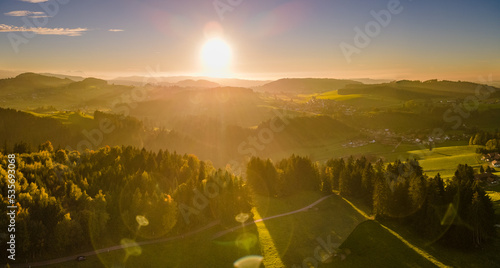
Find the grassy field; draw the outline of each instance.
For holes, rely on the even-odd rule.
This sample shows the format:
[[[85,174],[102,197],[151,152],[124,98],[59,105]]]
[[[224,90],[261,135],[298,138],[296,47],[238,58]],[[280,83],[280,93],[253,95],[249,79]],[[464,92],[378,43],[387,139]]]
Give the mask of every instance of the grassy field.
[[[342,145],[346,143],[346,139],[333,139],[329,141],[321,143],[304,145],[300,148],[291,148],[287,150],[284,149],[276,152],[269,157],[275,161],[288,157],[292,154],[308,156],[314,161],[325,161],[329,159],[342,157],[346,158],[352,155],[357,156],[363,155],[368,157],[372,157],[376,159],[380,158],[384,161],[388,162],[392,162],[398,159],[403,161],[409,158],[418,158],[421,162],[428,156],[432,157],[433,161],[428,161],[428,165],[439,159],[446,163],[449,159],[443,158],[442,151],[446,152],[455,150],[460,152],[461,156],[466,156],[464,161],[469,161],[463,163],[472,163],[471,160],[475,162],[475,158],[470,156],[475,155],[475,150],[466,146],[455,144],[464,144],[465,142],[448,142],[441,144],[446,147],[435,148],[429,155],[429,150],[420,150],[421,147],[415,144],[402,143],[397,146],[379,143],[380,142],[365,144],[367,145],[356,147],[343,147]],[[457,164],[454,162],[448,165],[449,170],[455,169],[461,159],[455,159]],[[434,165],[438,166],[442,163],[434,162]],[[456,147],[459,149],[449,149]],[[431,174],[438,174],[436,172]],[[427,170],[426,166],[423,167]]]
[[[311,97],[314,96],[318,99],[324,99],[333,100],[341,102],[345,104],[357,106],[360,108],[367,107],[388,107],[402,104],[400,100],[389,98],[382,98],[375,96],[364,94],[352,94],[344,95],[338,94],[338,90],[334,90],[319,94],[311,95]]]
[[[85,127],[86,126],[90,124],[92,124],[93,116],[87,114],[75,112],[69,112],[61,111],[53,112],[39,113],[31,111],[26,111],[26,112],[39,117],[56,119],[57,120],[66,125],[81,125]]]
[[[426,239],[413,232],[409,226],[406,226],[393,221],[382,221],[382,224],[375,221],[366,221],[356,227],[356,228],[341,246],[344,252],[347,248],[350,253],[345,260],[335,259],[331,267],[443,267],[497,267],[500,262],[500,257],[497,250],[500,246],[500,230],[497,228],[497,237],[493,238],[491,243],[482,248],[470,249],[456,249],[441,245],[435,242],[438,238],[430,239]],[[497,186],[488,188],[488,193],[493,200],[498,220],[500,211],[500,186]],[[417,250],[420,254],[416,254]]]
[[[214,239],[213,235],[224,230],[220,225],[191,236],[174,241],[141,246],[132,250],[119,250],[88,257],[87,261],[79,262],[74,261],[50,267],[70,267],[74,268],[95,267],[233,267],[233,262],[242,257],[250,255],[264,255],[263,267],[306,267],[308,262],[312,268],[316,262],[321,267],[436,267],[429,259],[455,267],[490,267],[499,261],[495,250],[498,246],[498,242],[484,250],[477,250],[466,252],[441,247],[423,240],[400,225],[388,225],[392,230],[386,228],[375,221],[368,220],[339,196],[333,195],[309,210],[253,224]],[[267,217],[299,209],[321,198],[321,193],[303,192],[294,196],[283,198],[256,197],[254,212],[256,219]],[[335,257],[324,262],[314,261],[318,255],[323,256],[325,245],[333,245],[345,258]]]
[[[438,172],[444,178],[450,178],[453,176],[458,164],[467,164],[475,168],[479,167],[486,162],[480,160],[480,155],[475,153],[475,150],[480,146],[473,146],[465,145],[463,146],[451,146],[434,148],[433,151],[423,150],[419,150],[409,151],[409,153],[416,156],[420,159],[419,161],[425,172],[429,176],[435,176]],[[488,186],[486,188],[487,192],[494,204],[498,223],[500,223],[500,185]],[[500,176],[500,172],[495,172],[496,176]]]
[[[331,91],[325,92],[315,96],[319,99],[326,99],[339,101],[350,100],[362,97],[362,95],[360,94],[341,95],[338,94],[338,90],[333,90],[335,91]]]
[[[497,267],[500,262],[500,256],[498,253],[498,249],[500,246],[500,232],[497,227],[497,237],[493,239],[492,243],[488,244],[484,248],[466,249],[456,249],[444,246],[430,240],[421,238],[407,227],[396,223],[384,222],[384,225],[387,226],[401,235],[412,244],[424,250],[433,256],[439,261],[452,267],[462,267],[466,268],[471,267]]]
[[[53,265],[47,267],[71,267],[75,268],[92,267],[197,267],[233,267],[233,262],[244,256],[253,254],[262,255],[259,247],[254,243],[250,244],[238,243],[235,241],[241,241],[240,234],[245,233],[247,237],[243,242],[252,237],[250,234],[255,233],[247,230],[226,235],[225,239],[212,240],[212,235],[216,232],[224,230],[219,226],[213,228],[195,235],[174,241],[140,246],[126,250],[118,250],[100,254],[97,256],[89,256],[86,261],[79,262],[73,261],[65,263]]]
[[[270,263],[279,263],[280,261],[287,267],[294,265],[302,266],[304,260],[311,257],[314,258],[314,249],[320,245],[320,241],[329,241],[333,244],[339,246],[359,223],[363,221],[364,217],[358,213],[352,207],[348,205],[339,196],[333,195],[313,208],[307,211],[280,218],[277,218],[265,221],[265,225],[272,239],[273,245],[265,244],[260,247],[268,249],[274,247],[277,252],[274,256],[282,260],[266,260]],[[256,199],[257,209],[262,217],[273,215],[296,209],[303,206],[298,200],[309,200],[304,203],[310,203],[316,200],[321,196],[317,193],[303,193],[297,196],[284,199],[266,198],[260,197]],[[268,267],[278,267],[276,266],[265,266]]]
[[[315,207],[303,212],[268,220],[247,226],[218,238],[212,239],[213,235],[223,230],[221,226],[217,226],[187,238],[175,241],[149,245],[143,245],[136,249],[136,255],[128,255],[124,249],[89,257],[86,261],[80,262],[72,261],[67,263],[55,265],[50,267],[117,267],[114,265],[129,267],[233,267],[233,262],[242,257],[249,255],[264,255],[266,267],[292,267],[295,263],[301,267],[303,260],[309,257],[314,257],[314,249],[320,245],[318,241],[330,241],[336,245],[340,245],[364,218],[338,196],[334,195],[326,199]],[[303,192],[294,196],[283,198],[276,198],[256,197],[254,212],[257,219],[295,210],[308,205],[322,197],[321,193],[309,192]]]
[[[499,224],[500,224],[500,185],[495,185],[497,186],[490,186],[486,188],[486,190],[492,201],[494,206],[496,218],[496,223]],[[499,176],[500,174],[500,172],[497,172],[496,175]]]
[[[474,167],[478,167],[485,162],[480,160],[480,155],[475,153],[475,151],[478,146],[473,146],[466,145],[462,146],[455,146],[439,147],[435,148],[431,151],[427,150],[417,150],[409,151],[410,154],[415,156],[419,161],[425,172],[429,176],[435,176],[438,172],[444,178],[449,178],[453,176],[456,169],[459,164],[467,164]]]
[[[335,258],[331,265],[324,267],[437,267],[433,263],[417,253],[383,227],[376,221],[369,220],[359,224],[356,228],[341,246],[344,252],[350,252],[345,259]]]

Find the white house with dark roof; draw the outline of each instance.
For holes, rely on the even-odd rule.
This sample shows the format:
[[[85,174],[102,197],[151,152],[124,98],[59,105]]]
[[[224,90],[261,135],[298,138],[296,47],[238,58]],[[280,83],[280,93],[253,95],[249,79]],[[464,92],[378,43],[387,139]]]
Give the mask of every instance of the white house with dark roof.
[[[500,161],[496,160],[495,160],[491,162],[492,166],[496,168],[500,168]]]

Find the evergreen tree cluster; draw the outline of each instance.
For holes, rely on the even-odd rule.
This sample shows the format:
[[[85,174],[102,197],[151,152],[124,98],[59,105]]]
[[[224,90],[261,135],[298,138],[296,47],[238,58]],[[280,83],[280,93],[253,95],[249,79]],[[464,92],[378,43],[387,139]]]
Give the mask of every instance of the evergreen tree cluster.
[[[472,135],[469,140],[469,145],[486,145],[487,142],[493,139],[500,139],[500,133],[498,130],[494,132],[496,133],[484,132],[486,131],[480,131]]]
[[[215,220],[220,221],[225,225],[233,226],[239,224],[234,217],[240,213],[251,213],[250,197],[242,179],[225,170],[215,168],[209,163],[201,161],[193,155],[181,155],[164,151],[153,152],[128,146],[103,147],[95,151],[86,151],[81,154],[77,151],[55,150],[50,142],[45,142],[36,152],[17,154],[16,187],[16,200],[18,208],[16,218],[16,241],[18,241],[18,255],[36,258],[55,252],[59,255],[117,243],[123,238],[152,239],[196,229]],[[6,195],[8,186],[7,163],[7,155],[0,154],[0,200],[3,204],[0,213],[6,215],[9,200]],[[8,226],[7,217],[0,217],[0,226]],[[203,207],[196,206],[201,194],[205,203]],[[186,211],[197,212],[189,214],[186,221]],[[148,220],[146,225],[142,219]]]
[[[371,209],[378,219],[395,220],[411,227],[418,233],[433,241],[438,241],[457,247],[477,247],[482,246],[495,235],[495,219],[493,203],[485,191],[475,179],[473,168],[466,165],[459,165],[453,178],[445,182],[438,173],[435,177],[427,177],[417,160],[410,159],[403,162],[399,160],[386,165],[380,160],[374,163],[362,157],[356,159],[351,156],[346,160],[342,158],[328,160],[323,164],[314,163],[308,158],[294,155],[275,164],[268,160],[252,158],[247,167],[247,182],[251,189],[258,194],[273,196],[286,196],[301,190],[319,190],[327,194],[334,192],[346,197],[360,200]]]
[[[290,195],[298,191],[309,190],[319,190],[320,182],[319,174],[317,166],[309,158],[292,155],[290,158],[284,159],[275,164],[272,163],[271,160],[265,160],[255,157],[251,158],[247,166],[247,183],[253,192],[259,194],[274,197],[281,197]]]
[[[494,152],[500,153],[500,133],[498,130],[494,133],[487,132],[481,131],[476,133],[470,137],[469,141],[469,145],[481,145],[486,146],[483,148],[477,148],[477,153],[485,154],[490,153],[496,153]]]

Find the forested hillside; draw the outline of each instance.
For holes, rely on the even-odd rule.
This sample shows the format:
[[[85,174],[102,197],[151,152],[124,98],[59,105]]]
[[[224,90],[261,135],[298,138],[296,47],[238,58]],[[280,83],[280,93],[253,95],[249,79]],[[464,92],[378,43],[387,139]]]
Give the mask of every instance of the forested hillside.
[[[144,240],[182,233],[216,220],[228,226],[236,224],[234,217],[241,213],[250,213],[251,200],[242,180],[225,170],[218,169],[192,155],[181,155],[164,151],[154,152],[127,147],[103,147],[98,150],[81,154],[76,151],[55,150],[50,142],[46,142],[35,152],[27,154],[16,154],[17,168],[15,183],[17,191],[17,200],[16,232],[20,247],[18,255],[36,258],[51,256],[56,251],[59,255],[116,243],[124,238]],[[7,214],[7,188],[9,177],[3,167],[7,166],[7,155],[3,153],[0,157],[1,165],[2,214]],[[7,226],[6,217],[2,217],[2,226]]]
[[[331,159],[323,165],[313,163],[308,158],[293,156],[276,163],[255,158],[249,162],[247,172],[247,183],[254,192],[271,196],[288,196],[299,189],[308,190],[320,190],[325,193],[337,192],[346,198],[360,200],[379,218],[394,220],[410,227],[423,238],[431,243],[438,241],[449,246],[464,248],[484,246],[496,236],[495,225],[495,214],[492,202],[480,182],[476,181],[472,167],[465,165],[459,165],[451,181],[445,183],[438,173],[434,178],[424,174],[417,160],[397,161],[386,166],[380,161],[373,163],[364,158]]]
[[[15,154],[17,168],[15,177],[17,214],[16,219],[17,238],[20,243],[19,253],[34,258],[52,256],[50,252],[69,253],[116,244],[121,240],[136,241],[159,238],[185,233],[215,221],[226,227],[232,227],[238,224],[239,219],[251,219],[254,195],[280,198],[293,195],[303,191],[313,191],[328,194],[337,193],[346,198],[360,200],[379,218],[393,220],[412,228],[430,242],[438,241],[448,246],[464,248],[486,246],[495,235],[493,206],[483,187],[475,180],[473,169],[466,165],[459,165],[454,177],[446,184],[439,176],[427,177],[416,160],[397,161],[386,166],[381,161],[373,162],[365,158],[331,159],[323,164],[311,161],[308,157],[292,156],[275,163],[253,157],[248,164],[245,178],[235,176],[229,169],[216,169],[209,162],[201,161],[194,155],[182,155],[161,150],[156,152],[137,149],[131,146],[113,147],[108,146],[82,153],[55,148],[48,141],[38,146],[36,152]],[[0,155],[1,176],[0,187],[5,194],[10,181],[6,170],[7,156],[12,153],[8,151]],[[7,213],[8,198],[2,194],[2,213]]]

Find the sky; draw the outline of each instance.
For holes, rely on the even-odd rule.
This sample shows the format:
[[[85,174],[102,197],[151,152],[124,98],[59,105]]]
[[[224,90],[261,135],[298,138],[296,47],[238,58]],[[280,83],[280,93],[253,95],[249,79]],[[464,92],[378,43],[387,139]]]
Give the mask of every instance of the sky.
[[[211,75],[255,79],[270,79],[288,77],[363,78],[386,79],[441,79],[477,81],[480,76],[492,76],[494,80],[500,80],[500,1],[495,0],[284,0],[43,0],[1,0],[0,5],[0,70],[52,72],[84,76],[112,77],[138,75]],[[204,52],[204,44],[214,38],[224,41],[230,51],[223,51],[225,63],[222,69],[212,73],[213,65],[206,58],[223,58],[216,52]]]

